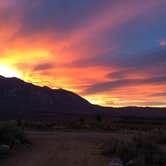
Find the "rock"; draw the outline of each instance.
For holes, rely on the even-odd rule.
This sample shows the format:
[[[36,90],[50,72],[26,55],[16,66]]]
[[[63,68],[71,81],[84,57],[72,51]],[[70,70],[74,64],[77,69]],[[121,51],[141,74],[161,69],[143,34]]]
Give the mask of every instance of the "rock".
[[[121,159],[117,158],[112,158],[108,166],[123,166],[123,163]]]
[[[4,155],[8,154],[9,150],[10,150],[10,146],[8,145],[3,145],[5,144],[1,145],[0,146],[0,155]]]

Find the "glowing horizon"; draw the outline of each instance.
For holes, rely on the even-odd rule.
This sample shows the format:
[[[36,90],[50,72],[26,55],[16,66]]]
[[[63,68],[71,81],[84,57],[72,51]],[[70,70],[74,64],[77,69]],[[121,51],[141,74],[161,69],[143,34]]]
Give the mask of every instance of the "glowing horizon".
[[[166,1],[162,0],[148,0],[146,3],[142,0],[137,0],[133,1],[129,0],[109,0],[90,0],[71,0],[67,2],[66,0],[43,0],[39,1],[29,0],[1,0],[0,5],[0,75],[16,76],[26,81],[42,86],[48,86],[52,88],[61,88],[73,91],[95,104],[118,107],[123,106],[145,106],[166,107],[166,24],[165,19],[166,13],[165,9]]]

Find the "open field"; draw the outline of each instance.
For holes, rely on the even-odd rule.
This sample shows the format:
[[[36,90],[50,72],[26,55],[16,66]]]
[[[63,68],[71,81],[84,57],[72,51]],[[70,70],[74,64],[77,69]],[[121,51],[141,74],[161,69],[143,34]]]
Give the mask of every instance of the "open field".
[[[29,132],[28,134],[34,145],[30,148],[24,147],[20,147],[17,152],[10,155],[8,159],[4,160],[0,165],[3,166],[9,166],[13,165],[20,166],[65,166],[102,166],[107,166],[110,159],[106,157],[101,155],[101,151],[100,146],[101,142],[108,141],[111,135],[110,133],[86,132],[66,132],[59,131],[55,132]]]
[[[5,122],[1,124],[0,137],[1,145],[5,144],[10,146],[10,150],[5,159],[0,160],[0,166],[9,166],[13,165],[20,166],[61,166],[92,166],[90,165],[99,166],[108,166],[110,161],[113,159],[119,159],[127,166],[144,166],[165,166],[166,164],[165,156],[166,152],[166,135],[165,124],[152,123],[144,120],[143,127],[140,123],[131,121],[115,121],[111,123],[113,125],[105,127],[105,120],[99,121],[99,119],[93,124],[81,118],[79,125],[67,127],[66,125],[60,126],[51,122],[36,122],[30,123],[18,121]]]

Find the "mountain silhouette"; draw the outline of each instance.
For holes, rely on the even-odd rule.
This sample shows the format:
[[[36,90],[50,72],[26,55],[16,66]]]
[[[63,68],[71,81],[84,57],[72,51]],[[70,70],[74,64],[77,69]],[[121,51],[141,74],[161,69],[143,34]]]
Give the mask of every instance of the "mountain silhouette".
[[[76,94],[72,92],[62,89],[52,89],[48,87],[42,87],[34,85],[31,83],[24,82],[23,80],[14,77],[12,78],[8,78],[1,76],[0,77],[0,117],[2,120],[4,116],[10,119],[9,117],[16,117],[21,114],[28,115],[26,116],[33,115],[39,116],[41,113],[45,113],[44,118],[50,114],[56,114],[57,115],[62,113],[69,114],[89,114],[96,115],[96,113],[101,113],[107,117],[114,116],[123,116],[128,117],[128,116],[132,117],[137,116],[142,117],[151,116],[156,117],[154,116],[166,117],[166,108],[137,107],[125,107],[119,108],[105,107],[92,104],[83,98]]]
[[[37,111],[42,112],[46,111],[59,112],[78,112],[82,111],[83,112],[87,112],[91,111],[96,107],[90,103],[86,100],[78,95],[72,92],[62,89],[52,89],[48,87],[42,87],[34,85],[30,83],[25,82],[17,78],[8,78],[1,76],[0,77],[0,110],[3,111],[12,111],[17,112],[24,111],[22,112],[31,111]]]

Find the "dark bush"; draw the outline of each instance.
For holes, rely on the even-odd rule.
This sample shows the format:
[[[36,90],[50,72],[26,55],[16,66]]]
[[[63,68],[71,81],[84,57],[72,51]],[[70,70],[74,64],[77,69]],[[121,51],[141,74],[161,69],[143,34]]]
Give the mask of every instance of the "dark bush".
[[[127,140],[122,138],[112,138],[106,148],[104,152],[105,155],[119,157],[122,159],[126,166],[166,166],[166,157],[165,159],[166,153],[162,150],[161,150],[159,143],[163,140],[166,138],[160,138],[159,140],[160,135],[157,136],[156,133],[151,132],[147,132],[149,133],[138,134],[134,136],[134,137]]]
[[[18,127],[16,124],[12,123],[7,123],[3,125],[0,128],[0,144],[6,144],[12,146],[16,144],[23,144],[27,142],[28,142],[26,138],[25,134],[21,127]]]
[[[128,161],[132,158],[136,157],[137,153],[137,151],[136,146],[132,146],[134,145],[134,142],[130,140],[125,140],[118,138],[112,138],[110,141],[109,145],[108,146],[104,151],[103,153],[106,155],[110,155],[112,156],[119,157],[124,161]]]

